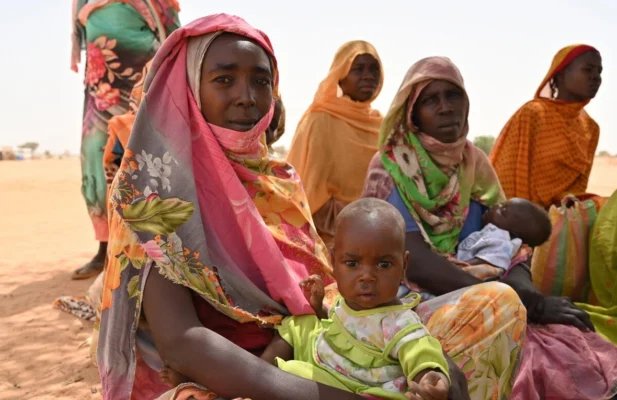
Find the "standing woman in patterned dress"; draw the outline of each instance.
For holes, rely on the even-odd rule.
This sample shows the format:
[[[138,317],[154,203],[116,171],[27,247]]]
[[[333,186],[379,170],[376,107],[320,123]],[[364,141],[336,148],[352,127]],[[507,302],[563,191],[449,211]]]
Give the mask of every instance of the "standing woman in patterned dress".
[[[84,279],[97,275],[104,267],[108,236],[108,222],[106,208],[107,183],[103,166],[103,151],[108,141],[108,120],[114,116],[126,113],[129,107],[129,99],[132,88],[141,78],[142,70],[168,35],[179,26],[178,14],[179,6],[177,0],[73,0],[73,23],[71,69],[77,73],[82,49],[86,51],[85,92],[81,147],[82,191],[99,246],[97,253],[89,262],[74,272],[72,279]]]

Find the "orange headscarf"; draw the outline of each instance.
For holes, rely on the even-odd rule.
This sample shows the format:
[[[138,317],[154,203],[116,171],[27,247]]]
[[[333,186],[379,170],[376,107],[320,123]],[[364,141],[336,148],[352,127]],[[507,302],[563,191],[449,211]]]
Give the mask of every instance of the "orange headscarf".
[[[327,77],[320,84],[313,101],[303,117],[313,112],[323,111],[346,122],[357,129],[378,134],[382,116],[380,112],[371,108],[371,103],[380,93],[383,83],[383,71],[380,59],[375,48],[370,43],[363,41],[351,41],[340,47],[336,54]],[[356,57],[364,54],[368,54],[374,57],[378,62],[380,67],[381,77],[378,87],[371,99],[364,102],[356,102],[340,93],[339,82],[347,76]]]
[[[497,140],[490,157],[507,197],[522,197],[547,208],[568,193],[580,194],[586,191],[599,137],[599,126],[584,110],[589,101],[579,102],[569,102],[553,99],[551,95],[550,82],[555,76],[581,54],[596,49],[587,45],[572,45],[560,50],[554,58],[550,70],[537,90],[535,98],[519,109],[506,125]]]
[[[383,71],[377,51],[371,44],[364,41],[352,41],[343,45],[337,52],[327,77],[320,84],[313,101],[298,125],[287,159],[301,176],[312,213],[316,212],[332,198],[346,204],[361,197],[364,178],[371,158],[377,151],[379,128],[383,117],[379,111],[371,108],[371,103],[379,94],[383,84]],[[379,85],[372,98],[364,102],[357,102],[342,94],[338,83],[347,76],[356,57],[367,53],[377,60],[380,66],[381,75]]]

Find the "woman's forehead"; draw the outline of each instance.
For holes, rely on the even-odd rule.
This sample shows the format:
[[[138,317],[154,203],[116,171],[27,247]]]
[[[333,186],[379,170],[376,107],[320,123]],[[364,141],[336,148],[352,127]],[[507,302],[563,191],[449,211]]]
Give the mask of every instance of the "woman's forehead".
[[[602,59],[599,51],[592,50],[582,54],[574,59],[570,65],[592,64],[594,65],[602,63]]]
[[[226,66],[250,63],[257,64],[262,64],[259,66],[271,71],[271,58],[264,48],[251,38],[231,33],[224,33],[214,39],[205,55],[204,64],[216,67]]]
[[[419,96],[420,97],[429,96],[438,93],[443,90],[455,90],[464,91],[459,86],[449,81],[441,79],[435,79],[428,84],[422,91]]]

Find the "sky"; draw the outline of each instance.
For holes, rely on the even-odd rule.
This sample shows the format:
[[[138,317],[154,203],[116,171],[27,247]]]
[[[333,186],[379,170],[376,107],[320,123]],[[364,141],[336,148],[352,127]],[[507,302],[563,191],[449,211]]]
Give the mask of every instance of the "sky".
[[[470,100],[470,137],[485,135],[497,136],[511,115],[532,96],[549,68],[553,56],[561,48],[572,43],[588,43],[600,49],[604,63],[603,83],[599,93],[586,109],[600,125],[601,133],[598,149],[617,154],[617,0],[520,0],[513,2],[486,0],[443,0],[439,1],[395,0],[370,1],[332,0],[293,1],[271,0],[262,2],[243,0],[213,2],[202,0],[179,0],[182,9],[180,17],[183,24],[212,13],[225,12],[240,15],[271,38],[279,64],[281,79],[280,88],[287,111],[286,134],[280,141],[284,146],[290,143],[299,119],[311,102],[320,81],[325,77],[338,47],[347,41],[359,39],[371,42],[379,52],[384,68],[385,84],[373,106],[385,114],[408,68],[420,58],[439,55],[450,57],[462,72]],[[28,141],[40,142],[40,151],[78,153],[80,144],[80,132],[84,91],[82,65],[78,74],[69,70],[71,20],[70,0],[19,0],[3,5],[3,39],[0,43],[0,52],[4,60],[0,69],[0,145],[18,145]]]

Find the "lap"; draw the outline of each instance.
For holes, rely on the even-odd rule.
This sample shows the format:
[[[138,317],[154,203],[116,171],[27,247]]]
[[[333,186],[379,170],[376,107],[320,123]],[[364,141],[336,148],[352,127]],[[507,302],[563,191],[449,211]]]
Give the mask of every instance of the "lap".
[[[491,282],[477,285],[434,298],[420,304],[416,310],[432,335],[438,339],[448,354],[454,356],[470,348],[480,345],[485,345],[502,333],[513,343],[522,344],[526,327],[526,310],[515,291],[507,285],[497,282]]]

